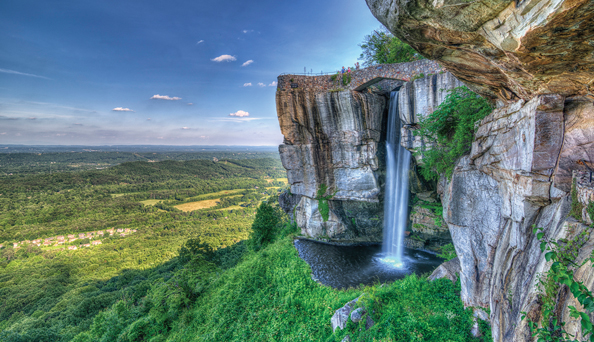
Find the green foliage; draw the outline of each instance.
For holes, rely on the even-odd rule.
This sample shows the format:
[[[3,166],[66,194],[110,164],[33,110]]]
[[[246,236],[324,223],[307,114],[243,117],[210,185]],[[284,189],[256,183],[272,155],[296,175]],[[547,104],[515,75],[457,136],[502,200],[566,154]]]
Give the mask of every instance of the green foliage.
[[[424,201],[415,196],[412,201],[412,206],[417,206],[431,210],[431,211],[435,216],[434,220],[434,224],[439,227],[444,227],[445,225],[443,218],[443,206],[440,201],[434,202],[430,202]]]
[[[594,225],[594,201],[590,201],[587,208],[587,212],[590,218],[593,222],[593,227]]]
[[[252,233],[250,237],[250,242],[253,249],[257,251],[273,241],[277,233],[280,224],[279,211],[278,207],[274,207],[266,202],[264,202],[258,207],[255,219],[252,225]]]
[[[493,110],[487,101],[475,94],[466,87],[459,87],[450,91],[446,98],[433,113],[420,118],[418,134],[425,140],[427,149],[417,152],[422,154],[424,167],[420,168],[420,172],[425,179],[432,180],[439,180],[439,174],[443,174],[449,178],[458,159],[464,155],[470,152],[474,131],[475,123],[489,114]]]
[[[201,295],[212,277],[223,270],[231,268],[239,263],[247,251],[245,241],[249,236],[255,209],[208,209],[191,212],[163,212],[150,205],[143,206],[137,201],[160,197],[172,206],[189,198],[212,196],[211,192],[227,190],[249,201],[263,198],[262,192],[272,192],[275,181],[264,180],[272,175],[283,177],[278,160],[259,160],[253,159],[214,163],[208,160],[152,163],[134,162],[103,170],[18,176],[0,178],[0,242],[7,247],[0,250],[0,341],[69,341],[78,334],[89,330],[96,316],[105,320],[105,342],[134,336],[148,326],[154,334],[166,333],[169,323],[183,318],[178,314],[192,305]],[[15,250],[8,242],[85,232],[107,228],[127,228],[139,230],[125,237],[99,237],[103,244],[71,251],[61,250],[64,246],[39,247],[29,244]],[[117,303],[123,303],[109,313],[100,313]],[[69,243],[75,245],[91,241],[87,238]],[[147,318],[149,311],[162,318]],[[124,328],[131,330],[118,338]],[[164,302],[152,299],[163,296]],[[182,257],[176,258],[178,250]]]
[[[456,251],[454,245],[450,243],[441,247],[441,253],[436,256],[438,256],[447,260],[445,261],[449,261],[457,257]]]
[[[576,184],[576,180],[574,177],[572,184],[570,195],[571,195],[571,209],[569,215],[577,220],[581,222],[582,220],[582,211],[584,206],[583,205],[578,199]]]
[[[580,311],[574,306],[569,306],[571,317],[580,319],[581,332],[584,337],[589,335],[589,341],[594,341],[594,331],[592,323],[588,315],[594,313],[594,295],[583,283],[574,280],[574,269],[582,266],[589,261],[594,261],[594,254],[580,265],[575,263],[580,249],[587,241],[589,233],[585,230],[570,241],[564,240],[553,241],[546,239],[544,229],[534,227],[534,231],[537,235],[537,239],[541,241],[540,248],[544,254],[547,262],[552,262],[550,269],[539,277],[538,287],[543,294],[541,299],[542,303],[542,318],[539,323],[528,319],[528,323],[533,337],[540,341],[550,341],[555,342],[572,341],[573,336],[564,331],[564,325],[557,316],[557,296],[561,286],[565,286],[573,296],[582,306],[585,311]],[[526,319],[526,313],[522,313],[522,319]]]
[[[319,189],[318,189],[316,198],[314,199],[318,200],[318,209],[321,215],[324,222],[328,221],[329,217],[329,207],[328,200],[330,200],[333,196],[334,198],[335,193],[331,195],[325,196],[325,192],[326,193],[328,189],[326,184],[321,184]]]
[[[359,45],[363,50],[359,58],[363,63],[364,66],[370,66],[378,64],[386,64],[408,62],[423,59],[425,59],[411,47],[394,36],[384,28],[381,28],[365,36],[363,43]]]
[[[349,85],[352,79],[351,73],[347,72],[342,75],[342,82],[343,86]]]

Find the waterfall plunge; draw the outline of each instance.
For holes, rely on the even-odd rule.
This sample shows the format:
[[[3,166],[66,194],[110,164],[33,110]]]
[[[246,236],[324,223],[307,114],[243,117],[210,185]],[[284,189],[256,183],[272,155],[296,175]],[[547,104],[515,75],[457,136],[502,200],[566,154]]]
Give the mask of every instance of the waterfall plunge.
[[[385,255],[383,261],[391,264],[396,267],[403,267],[403,239],[408,220],[409,182],[410,152],[400,145],[400,134],[401,122],[399,118],[398,107],[398,91],[391,92],[389,109],[387,134],[386,141],[386,177],[384,207],[384,238],[382,251]]]

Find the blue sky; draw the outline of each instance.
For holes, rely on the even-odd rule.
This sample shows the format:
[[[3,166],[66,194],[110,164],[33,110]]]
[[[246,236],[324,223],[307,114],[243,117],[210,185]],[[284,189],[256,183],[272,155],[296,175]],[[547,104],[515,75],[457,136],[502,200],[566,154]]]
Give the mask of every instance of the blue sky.
[[[282,73],[310,71],[333,71],[356,62],[364,36],[380,26],[367,8],[364,0],[284,1],[176,1],[77,0],[61,1],[3,0],[0,4],[0,144],[57,144],[111,145],[120,144],[196,145],[279,145],[282,141],[275,110],[276,77]]]

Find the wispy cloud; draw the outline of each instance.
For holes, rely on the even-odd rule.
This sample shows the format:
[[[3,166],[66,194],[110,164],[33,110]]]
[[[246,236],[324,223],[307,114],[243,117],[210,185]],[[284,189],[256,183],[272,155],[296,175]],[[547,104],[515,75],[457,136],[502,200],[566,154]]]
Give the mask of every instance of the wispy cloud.
[[[134,112],[134,111],[128,108],[118,107],[114,108],[113,107],[112,111],[123,112]]]
[[[171,97],[166,95],[162,95],[156,94],[157,95],[153,95],[150,99],[167,100],[180,100],[183,98],[177,97]]]
[[[274,87],[272,86],[277,86],[277,82],[275,81],[274,81],[268,85],[270,86]]]
[[[180,129],[184,130],[188,130],[192,128],[187,127],[183,127]]]
[[[0,72],[3,73],[19,75],[24,76],[34,77],[38,78],[47,79],[49,80],[49,78],[42,76],[33,74],[25,73],[17,71],[5,69],[0,69]]]
[[[258,86],[262,87],[266,87],[267,86],[263,83],[259,82],[258,85]]]
[[[245,62],[242,64],[242,68],[243,67],[247,66],[253,63],[255,61],[251,60],[249,60]]]
[[[198,45],[204,42],[204,40],[200,40],[195,44]]]
[[[29,117],[26,119],[31,120],[35,120],[38,118],[34,117]]]
[[[190,106],[194,104],[190,102],[191,103],[187,103],[187,105],[191,105]]]
[[[9,117],[2,115],[0,115],[0,120],[18,120],[21,118],[15,117]]]
[[[244,83],[243,87],[251,87],[252,85],[252,83]]]
[[[235,61],[237,60],[236,57],[229,55],[225,55],[227,54],[211,59],[211,61],[218,62],[226,62]]]
[[[245,117],[249,116],[249,112],[243,111],[244,110],[240,110],[234,113],[230,113],[229,116],[240,117]]]
[[[225,118],[213,118],[208,121],[216,121],[235,122],[247,122],[255,120],[264,120],[269,118],[259,118],[239,117],[227,117]]]
[[[245,34],[250,33],[255,31],[253,30],[243,30],[242,32]]]

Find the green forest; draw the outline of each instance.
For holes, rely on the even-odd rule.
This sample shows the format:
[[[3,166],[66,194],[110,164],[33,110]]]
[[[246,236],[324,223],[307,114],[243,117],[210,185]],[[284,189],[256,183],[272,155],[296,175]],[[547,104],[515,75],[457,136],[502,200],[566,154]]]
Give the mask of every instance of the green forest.
[[[278,158],[220,159],[216,161],[204,159],[152,162],[142,161],[126,162],[108,169],[52,173],[26,173],[0,177],[0,341],[326,341],[340,341],[347,333],[356,341],[471,341],[472,310],[464,308],[459,298],[460,285],[443,279],[430,283],[423,277],[412,276],[385,286],[378,285],[346,290],[335,290],[312,281],[310,268],[298,255],[292,243],[298,231],[278,206],[278,193],[286,188],[285,172]],[[350,321],[344,331],[331,332],[330,318],[336,309],[364,293],[361,303],[374,308],[371,314],[377,324],[370,330],[361,329]],[[190,211],[176,208],[209,200],[214,200],[214,206]]]

